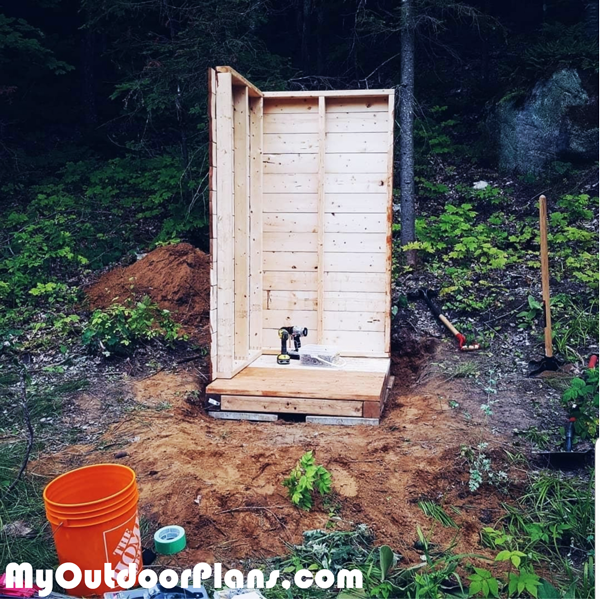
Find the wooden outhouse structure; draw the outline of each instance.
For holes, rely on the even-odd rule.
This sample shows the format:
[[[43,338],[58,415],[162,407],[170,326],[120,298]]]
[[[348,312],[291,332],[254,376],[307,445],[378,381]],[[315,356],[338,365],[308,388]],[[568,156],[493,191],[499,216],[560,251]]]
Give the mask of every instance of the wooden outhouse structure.
[[[394,90],[263,92],[228,66],[209,70],[211,269],[211,345],[212,379],[206,393],[223,412],[295,413],[307,415],[378,419],[385,400],[390,367],[391,249]],[[294,360],[291,365],[278,365],[276,359],[280,346],[278,328],[292,325],[307,327],[310,333],[302,342],[338,346],[345,359],[343,368],[307,367]]]

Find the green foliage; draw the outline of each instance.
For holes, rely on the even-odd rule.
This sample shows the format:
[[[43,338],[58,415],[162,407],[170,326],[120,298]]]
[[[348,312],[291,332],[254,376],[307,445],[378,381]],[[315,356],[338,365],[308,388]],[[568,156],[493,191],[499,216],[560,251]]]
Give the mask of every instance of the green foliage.
[[[441,506],[431,501],[419,501],[418,504],[419,508],[428,516],[439,522],[444,526],[454,528],[459,528],[455,521],[449,516]]]
[[[534,597],[538,598],[538,588],[541,584],[540,577],[533,573],[522,570],[519,570],[518,574],[514,573],[509,573],[509,582],[508,591],[509,595],[515,595],[520,596],[525,590]]]
[[[517,314],[517,318],[521,320],[519,327],[522,328],[535,328],[537,322],[538,324],[544,312],[543,303],[535,299],[532,295],[528,295],[528,309]]]
[[[485,453],[489,443],[481,442],[475,448],[463,445],[461,448],[461,456],[466,459],[469,469],[470,476],[469,481],[469,490],[473,492],[477,491],[482,484],[487,483],[497,486],[503,486],[508,480],[508,474],[502,470],[498,471],[494,470],[491,458]]]
[[[583,378],[576,377],[572,379],[569,388],[562,394],[562,403],[569,412],[570,415],[576,418],[575,425],[575,431],[576,435],[583,439],[589,439],[593,440],[597,438],[598,434],[599,396],[599,380],[598,367],[587,371]]]
[[[432,196],[443,196],[449,192],[450,188],[446,185],[442,183],[438,183],[427,180],[426,178],[417,176],[415,179],[415,183],[417,187],[418,191],[418,195],[421,197]]]
[[[591,223],[587,226],[581,226],[581,220],[588,221],[593,221],[598,204],[598,197],[591,198],[586,194],[581,194],[577,196],[565,195],[558,201],[558,205],[563,210],[554,210],[549,215],[549,225],[548,238],[549,244],[553,251],[553,275],[560,279],[570,275],[592,289],[598,290],[599,280],[597,235]]]
[[[312,450],[302,456],[295,467],[291,472],[289,477],[284,480],[283,484],[288,490],[289,498],[294,505],[308,511],[312,508],[313,502],[313,492],[317,491],[321,496],[331,492],[331,475],[322,465],[316,465]]]
[[[469,588],[469,596],[475,596],[480,595],[486,598],[490,596],[497,597],[499,596],[498,580],[491,574],[491,572],[485,569],[474,567],[474,574],[470,575],[469,578],[471,582]]]
[[[287,70],[287,61],[270,52],[265,41],[257,34],[268,20],[269,12],[266,6],[246,0],[212,0],[169,6],[168,23],[156,33],[154,22],[143,34],[133,37],[128,29],[138,30],[137,22],[143,23],[149,13],[158,21],[162,20],[164,7],[158,2],[145,6],[112,0],[99,4],[91,0],[86,0],[84,4],[94,28],[105,31],[112,44],[114,60],[118,61],[122,74],[111,95],[111,99],[120,101],[125,114],[141,123],[152,120],[154,132],[147,131],[141,140],[136,140],[136,148],[146,150],[148,142],[158,133],[167,140],[175,131],[184,135],[189,154],[206,140],[206,70],[215,65],[232,65],[262,89],[279,85],[281,89],[292,72]],[[125,27],[125,31],[113,28],[116,20]],[[160,34],[160,45],[155,42]]]
[[[471,189],[458,187],[463,190],[466,195],[472,199],[487,204],[496,205],[500,205],[507,202],[512,192],[511,188],[503,189],[489,185],[482,189]]]
[[[482,273],[495,269],[502,269],[509,263],[514,262],[514,257],[502,247],[502,242],[508,240],[509,235],[505,228],[497,226],[505,221],[499,213],[495,215],[495,220],[490,220],[492,226],[483,222],[477,223],[476,218],[479,214],[472,203],[466,202],[459,205],[446,204],[442,213],[438,217],[418,218],[416,225],[418,242],[413,245],[414,249],[421,249],[428,253],[441,257],[442,261],[448,263],[454,262],[472,264],[475,271]]]
[[[532,557],[517,548],[507,548],[500,551],[496,556],[494,562],[507,563],[508,569],[504,574],[495,576],[488,570],[475,567],[474,574],[468,578],[472,581],[469,588],[469,596],[498,597],[506,591],[508,597],[521,596],[525,590],[529,596],[538,597],[538,587],[543,586],[540,577],[534,572],[532,566],[528,563]],[[491,547],[508,544],[516,546],[512,536],[505,534],[490,527],[486,527],[483,532],[486,536],[481,537],[492,541]]]
[[[31,563],[34,569],[52,567],[58,563],[51,532],[48,527],[42,495],[44,486],[48,482],[45,478],[25,476],[21,478],[13,492],[8,496],[5,491],[16,477],[25,449],[25,443],[4,444],[0,453],[0,523],[0,564],[4,565],[14,561],[18,563],[26,562]],[[31,534],[24,537],[15,537],[10,534],[8,525],[15,522],[23,522],[31,530]],[[1,425],[0,432],[9,432]]]
[[[515,430],[515,434],[521,435],[522,436],[529,441],[537,445],[541,450],[545,449],[548,445],[550,441],[550,436],[548,432],[542,430],[537,426],[531,426],[524,430]]]
[[[146,295],[140,302],[129,301],[125,304],[115,303],[105,310],[97,310],[93,312],[83,332],[83,343],[95,349],[99,349],[107,356],[113,353],[129,353],[135,346],[141,342],[159,338],[168,343],[184,338],[179,327],[172,319],[168,310],[162,310]]]
[[[594,473],[593,469],[580,478],[549,472],[532,473],[525,493],[515,505],[506,505],[507,515],[502,519],[506,527],[486,528],[482,531],[482,542],[489,547],[501,547],[510,551],[521,551],[536,561],[551,563],[562,572],[556,579],[561,587],[560,591],[549,589],[546,581],[539,585],[539,597],[579,597],[592,599],[593,595],[593,568],[595,507],[594,502]],[[574,566],[573,557],[579,565]]]
[[[416,224],[417,241],[402,249],[419,249],[428,269],[441,283],[441,297],[447,297],[444,303],[446,308],[478,312],[492,310],[503,305],[509,295],[505,282],[505,270],[521,265],[539,270],[539,249],[537,215],[524,216],[502,209],[505,204],[512,201],[507,191],[491,187],[477,191],[458,184],[445,198],[438,210],[428,210],[430,216],[418,216]],[[596,227],[598,199],[585,194],[563,196],[558,200],[556,209],[551,210],[549,226],[550,266],[553,277],[559,280],[572,279],[587,290],[573,302],[562,301],[562,307],[553,297],[553,320],[557,323],[556,332],[557,343],[561,339],[563,351],[577,337],[576,347],[587,344],[596,322],[596,311],[587,307],[594,299],[598,284],[598,249]],[[528,310],[519,315],[522,327],[535,326],[535,318],[541,311],[541,303],[538,298],[530,297]],[[578,312],[582,313],[580,319],[573,318]],[[425,197],[432,195],[425,191]]]
[[[17,57],[26,62],[37,64],[57,74],[63,74],[75,67],[57,59],[52,51],[43,44],[44,35],[42,31],[32,26],[23,19],[19,18],[12,18],[0,13],[0,65],[3,69],[9,67]]]
[[[15,203],[0,226],[0,299],[13,306],[30,302],[32,296],[54,302],[69,291],[63,281],[80,273],[82,268],[98,268],[113,262],[140,245],[149,245],[152,241],[171,240],[175,234],[192,233],[202,230],[206,223],[206,217],[200,201],[189,210],[185,202],[198,183],[191,179],[182,184],[180,162],[172,156],[165,155],[147,159],[129,156],[104,162],[88,161],[68,164],[61,172],[57,180],[31,187],[31,200],[21,207]]]
[[[451,138],[452,131],[459,123],[458,119],[444,117],[449,107],[436,105],[430,108],[427,113],[416,119],[414,131],[415,143],[415,152],[417,161],[422,162],[428,162],[432,156],[438,156],[455,152],[457,151],[457,147]],[[443,193],[442,189],[438,187],[435,193]]]
[[[518,568],[520,565],[523,557],[526,557],[526,554],[518,550],[504,550],[496,555],[495,561],[510,561],[514,567]]]
[[[588,194],[583,194],[575,195],[567,194],[558,199],[557,206],[564,210],[571,221],[576,220],[592,220],[594,217],[594,212],[590,207],[592,200]]]
[[[395,557],[393,552],[389,546],[384,545],[379,548],[379,555],[381,575],[381,580],[383,583],[387,574],[395,563]]]
[[[585,31],[585,26],[581,23],[568,27],[560,23],[545,23],[538,34],[532,39],[530,38],[523,54],[520,58],[526,70],[534,76],[544,75],[559,68],[573,68],[598,72],[598,43],[593,41]]]

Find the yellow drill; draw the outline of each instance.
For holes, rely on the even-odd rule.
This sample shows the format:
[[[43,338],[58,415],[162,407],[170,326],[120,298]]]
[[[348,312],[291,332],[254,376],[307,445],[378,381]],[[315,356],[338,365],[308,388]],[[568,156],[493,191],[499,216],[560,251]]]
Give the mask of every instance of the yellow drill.
[[[308,329],[304,327],[289,326],[291,327],[282,327],[278,330],[278,334],[281,340],[281,348],[280,353],[277,357],[277,363],[282,365],[289,364],[291,359],[300,359],[299,350],[301,346],[301,337],[306,337],[308,334]],[[293,339],[294,345],[294,350],[288,350],[288,341],[290,337]]]

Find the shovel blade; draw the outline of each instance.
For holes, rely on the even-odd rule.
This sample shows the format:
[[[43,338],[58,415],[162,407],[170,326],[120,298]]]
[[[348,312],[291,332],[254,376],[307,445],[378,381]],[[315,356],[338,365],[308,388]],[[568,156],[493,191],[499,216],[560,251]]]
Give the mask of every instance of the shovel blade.
[[[564,451],[546,452],[538,452],[533,455],[539,460],[541,465],[554,469],[563,470],[576,470],[588,466],[593,465],[594,457],[592,450],[586,450],[584,451],[576,451],[568,452]]]
[[[537,376],[538,375],[545,371],[551,371],[555,372],[560,369],[560,365],[558,361],[555,357],[549,357],[545,356],[542,360],[536,361],[531,361],[529,364],[530,368],[530,372],[528,374],[529,377]]]

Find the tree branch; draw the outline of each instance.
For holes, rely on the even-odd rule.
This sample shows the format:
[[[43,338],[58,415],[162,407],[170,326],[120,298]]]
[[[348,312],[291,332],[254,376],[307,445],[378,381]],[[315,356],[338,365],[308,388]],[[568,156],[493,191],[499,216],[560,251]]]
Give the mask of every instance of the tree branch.
[[[34,432],[31,421],[28,405],[26,386],[26,370],[24,367],[20,376],[21,398],[21,404],[23,412],[23,416],[28,435],[27,446],[19,472],[14,480],[7,489],[6,492],[8,494],[16,487],[27,466],[32,449],[34,440]]]

